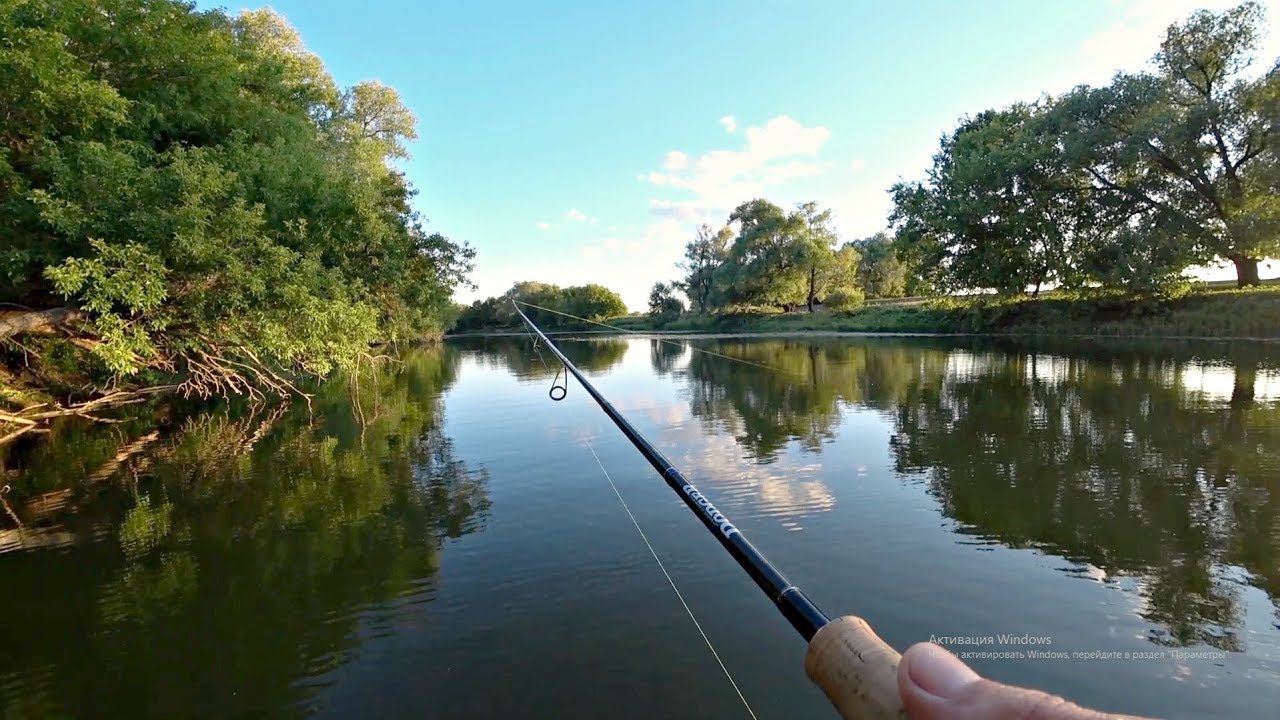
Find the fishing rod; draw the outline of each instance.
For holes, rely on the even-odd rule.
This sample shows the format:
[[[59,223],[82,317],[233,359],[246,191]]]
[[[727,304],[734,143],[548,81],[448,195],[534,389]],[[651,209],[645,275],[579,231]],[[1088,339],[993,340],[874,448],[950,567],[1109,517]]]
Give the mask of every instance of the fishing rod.
[[[567,394],[568,375],[574,377],[677,495],[770,599],[798,633],[809,643],[805,661],[806,673],[824,692],[843,718],[883,719],[904,717],[897,682],[898,653],[877,636],[864,619],[850,615],[831,620],[751,544],[740,530],[699,491],[668,458],[623,417],[513,300],[513,307],[536,337],[534,341],[543,343],[561,363],[565,371],[565,386],[553,385],[551,396],[553,400],[562,400]]]

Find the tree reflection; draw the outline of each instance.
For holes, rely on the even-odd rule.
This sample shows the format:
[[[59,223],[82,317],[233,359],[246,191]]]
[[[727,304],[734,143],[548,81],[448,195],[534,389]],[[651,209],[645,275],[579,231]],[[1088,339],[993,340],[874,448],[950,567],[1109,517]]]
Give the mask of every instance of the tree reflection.
[[[473,353],[493,368],[507,370],[518,377],[552,379],[560,365],[552,352],[543,346],[536,347],[531,336],[452,337],[448,342],[450,346]],[[572,337],[566,338],[551,338],[577,368],[585,372],[606,372],[621,362],[629,347],[627,340],[615,338]]]
[[[661,377],[674,373],[687,351],[682,342],[678,341],[653,338],[649,340],[651,363],[655,373]]]
[[[441,393],[453,380],[457,353],[437,348],[413,351],[398,363],[318,387],[312,413],[300,404],[281,411],[234,409],[197,415],[125,459],[110,478],[74,490],[78,497],[53,521],[84,530],[72,553],[29,552],[3,555],[6,587],[23,591],[0,593],[0,613],[8,629],[0,676],[0,704],[12,706],[10,693],[23,693],[32,716],[185,716],[193,707],[227,717],[304,712],[307,680],[344,662],[360,641],[359,625],[393,615],[395,598],[429,593],[443,543],[479,528],[488,514],[487,474],[466,467],[441,429]],[[51,452],[25,460],[24,477],[37,487],[60,475]],[[64,448],[66,465],[96,467],[105,455],[88,442]],[[95,448],[89,460],[73,456],[85,447]]]
[[[746,453],[762,463],[775,459],[791,444],[816,453],[837,431],[843,414],[858,408],[877,409],[893,420],[890,452],[900,475],[923,478],[946,515],[959,521],[963,532],[991,538],[1011,547],[1033,547],[1099,568],[1109,576],[1132,576],[1140,587],[1143,617],[1162,628],[1151,640],[1175,646],[1206,644],[1231,651],[1241,649],[1241,585],[1226,566],[1244,567],[1250,583],[1280,599],[1280,409],[1274,400],[1257,401],[1253,390],[1265,361],[1264,349],[1238,344],[1215,351],[1191,345],[1058,343],[1053,354],[1006,340],[945,341],[734,339],[699,345],[733,359],[695,352],[688,362],[688,390],[693,414],[710,428],[732,434]],[[1218,363],[1204,371],[1206,354]]]
[[[688,365],[689,390],[692,414],[709,427],[731,433],[756,460],[769,463],[793,440],[809,451],[819,451],[823,442],[833,438],[845,409],[854,405],[890,408],[914,379],[929,367],[942,367],[946,354],[926,347],[805,340],[736,340],[694,344],[715,353],[692,352]]]
[[[1144,600],[1143,617],[1168,629],[1152,639],[1170,645],[1208,644],[1226,650],[1241,650],[1239,584],[1222,576],[1224,564],[1241,565],[1253,574],[1249,580],[1277,598],[1276,535],[1263,529],[1276,518],[1277,468],[1280,464],[1280,418],[1275,407],[1256,407],[1252,400],[1216,401],[1184,386],[1185,365],[1158,358],[1082,358],[987,353],[959,356],[952,370],[921,385],[899,409],[892,447],[899,472],[926,475],[930,491],[941,503],[946,514],[962,522],[967,530],[1015,547],[1036,547],[1099,567],[1109,574],[1138,576]]]

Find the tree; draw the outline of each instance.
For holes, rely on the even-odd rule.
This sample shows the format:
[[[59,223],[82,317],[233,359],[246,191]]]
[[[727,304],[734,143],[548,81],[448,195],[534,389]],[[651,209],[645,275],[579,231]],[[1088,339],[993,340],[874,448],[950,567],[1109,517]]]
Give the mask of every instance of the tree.
[[[588,284],[588,285],[565,288],[561,293],[559,304],[562,311],[578,317],[599,321],[626,314],[627,306],[618,294],[598,284]]]
[[[283,18],[265,10],[234,17],[171,0],[27,0],[0,14],[0,105],[9,109],[0,118],[0,218],[0,300],[40,313],[74,311],[85,321],[55,327],[56,337],[37,338],[85,372],[76,385],[99,386],[148,369],[175,375],[185,393],[245,392],[264,381],[277,390],[291,386],[284,376],[325,373],[355,363],[373,342],[437,336],[453,319],[452,290],[467,283],[474,251],[426,228],[411,206],[415,191],[393,165],[414,135],[414,117],[391,88],[367,82],[342,91]],[[0,363],[38,362],[50,352],[22,356],[0,351]]]
[[[520,309],[534,322],[543,327],[581,326],[580,317],[590,321],[601,321],[627,313],[626,304],[617,293],[597,284],[561,288],[555,285],[534,281],[519,281],[501,296],[475,301],[459,315],[453,327],[457,330],[466,330],[520,326],[523,322],[514,310],[513,301],[522,304]]]
[[[856,269],[857,253],[850,249],[837,253],[834,246],[838,240],[834,231],[830,228],[831,210],[819,211],[815,202],[809,202],[798,206],[793,216],[797,219],[800,230],[799,250],[806,273],[805,303],[810,314],[814,311],[814,304],[829,291],[852,286]]]
[[[1165,244],[1176,244],[1187,261],[1230,260],[1236,267],[1238,285],[1258,284],[1258,260],[1280,252],[1280,200],[1274,190],[1274,167],[1278,133],[1277,98],[1280,94],[1280,63],[1255,80],[1247,77],[1265,17],[1258,3],[1248,2],[1219,14],[1202,10],[1168,29],[1151,74],[1119,75],[1108,88],[1079,88],[1067,98],[1076,120],[1086,132],[1079,139],[1081,163],[1099,189],[1121,197],[1144,212],[1147,225],[1165,238]]]
[[[845,247],[852,247],[859,253],[860,259],[857,271],[857,285],[861,287],[867,296],[882,298],[904,296],[907,274],[906,265],[897,257],[892,238],[886,232],[881,232],[871,237],[846,243]]]
[[[405,143],[416,139],[416,120],[411,112],[403,105],[396,90],[375,81],[368,81],[359,83],[343,93],[337,132],[350,143],[369,142],[378,152],[380,158],[408,159],[409,155]]]
[[[698,228],[696,238],[685,245],[685,260],[678,265],[686,273],[684,278],[675,285],[684,292],[694,310],[705,313],[711,309],[715,290],[714,281],[716,271],[726,259],[728,246],[733,237],[733,230],[727,226],[718,231],[713,231],[711,226],[704,224]]]
[[[805,261],[810,248],[806,240],[807,231],[803,217],[797,213],[788,214],[781,208],[766,200],[756,199],[740,205],[730,216],[730,223],[738,223],[739,229],[724,263],[717,270],[714,281],[721,287],[728,302],[778,306],[790,310],[806,300],[809,265]]]
[[[1082,188],[1061,152],[1053,126],[1046,124],[1044,107],[1017,104],[1006,110],[985,112],[964,121],[954,133],[944,138],[925,183],[899,183],[892,188],[895,207],[891,221],[898,226],[899,240],[937,283],[953,290],[991,288],[1005,294],[1022,293],[1030,286],[1037,292],[1045,283],[1066,280],[1072,276],[1072,248],[1082,235]]]
[[[513,309],[513,301],[529,305],[520,308],[531,320],[538,324],[551,326],[559,324],[562,316],[557,315],[555,311],[560,310],[561,288],[555,285],[536,281],[518,281],[499,298],[498,306],[503,326],[515,326],[522,322]]]
[[[832,253],[827,263],[817,273],[817,282],[822,303],[827,304],[827,298],[836,293],[841,293],[848,297],[865,295],[857,286],[858,270],[861,258],[857,250],[853,247],[846,246]]]
[[[649,296],[649,315],[657,320],[668,321],[678,318],[680,314],[684,312],[684,305],[674,294],[675,284],[668,285],[662,281],[654,284]]]

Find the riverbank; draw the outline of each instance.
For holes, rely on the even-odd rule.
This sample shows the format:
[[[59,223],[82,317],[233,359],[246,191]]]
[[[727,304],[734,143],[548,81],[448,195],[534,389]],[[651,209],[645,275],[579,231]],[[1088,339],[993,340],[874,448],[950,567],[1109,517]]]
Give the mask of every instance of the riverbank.
[[[687,315],[665,322],[638,313],[607,320],[609,326],[630,331],[763,333],[828,332],[1048,335],[1238,339],[1280,339],[1280,284],[1244,289],[1207,289],[1177,298],[1161,300],[1137,300],[1120,296],[1084,297],[1067,293],[1047,293],[1038,297],[1008,298],[947,298],[873,301],[856,310],[845,312],[827,310],[782,312],[765,309],[714,315]],[[556,329],[561,331],[608,330],[583,323]],[[464,335],[522,332],[522,328],[495,328],[488,331],[457,334]]]

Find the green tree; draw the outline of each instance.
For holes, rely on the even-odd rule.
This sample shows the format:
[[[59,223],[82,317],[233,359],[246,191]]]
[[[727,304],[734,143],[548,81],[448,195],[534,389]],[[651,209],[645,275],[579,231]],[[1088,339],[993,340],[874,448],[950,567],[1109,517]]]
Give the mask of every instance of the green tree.
[[[1046,122],[1043,107],[1017,104],[1004,111],[987,111],[963,122],[955,132],[944,138],[925,183],[899,183],[892,188],[895,207],[891,220],[897,225],[899,241],[936,284],[952,290],[990,288],[1009,295],[1072,278],[1072,249],[1082,236],[1083,190],[1061,152],[1054,128]]]
[[[756,199],[740,205],[730,216],[730,223],[738,223],[739,229],[725,261],[716,272],[714,282],[723,289],[724,302],[778,306],[789,310],[804,302],[807,296],[809,267],[805,259],[810,251],[804,217],[798,213],[788,214],[781,208],[766,200]]]
[[[267,10],[232,17],[172,0],[28,0],[6,2],[0,16],[0,105],[10,110],[0,115],[0,275],[0,301],[40,311],[78,311],[85,321],[38,329],[59,334],[40,355],[0,355],[5,364],[70,353],[98,384],[146,369],[177,373],[187,393],[239,392],[265,381],[279,389],[289,376],[352,366],[372,342],[438,336],[452,321],[452,290],[466,283],[474,252],[424,228],[412,205],[414,190],[394,165],[414,137],[414,117],[390,88],[369,82],[342,91],[283,19]]]
[[[857,285],[862,288],[868,297],[886,298],[903,296],[905,292],[907,271],[905,263],[898,259],[892,238],[886,232],[881,232],[871,237],[846,243],[844,247],[852,247],[858,252],[860,258],[857,270]]]
[[[1220,13],[1201,11],[1170,27],[1156,57],[1153,74],[1119,75],[1109,87],[1078,89],[1065,99],[1081,132],[1076,141],[1078,159],[1098,189],[1117,197],[1113,204],[1137,209],[1145,219],[1143,234],[1189,262],[1227,260],[1235,265],[1239,285],[1258,284],[1258,260],[1280,253],[1280,202],[1275,191],[1277,97],[1280,93],[1280,63],[1254,80],[1248,76],[1265,18],[1259,4],[1250,2]]]
[[[649,316],[661,321],[668,321],[678,318],[684,311],[684,304],[674,295],[675,285],[659,282],[654,284],[649,296]]]
[[[851,248],[835,249],[838,239],[830,224],[832,214],[830,210],[819,211],[815,202],[800,204],[793,215],[799,222],[800,229],[799,248],[806,275],[805,303],[809,312],[814,312],[814,304],[822,300],[829,292],[850,289],[856,281],[857,251]]]
[[[531,307],[521,306],[521,310],[534,322],[540,325],[551,325],[558,324],[562,317],[555,313],[559,308],[562,291],[559,286],[535,281],[518,281],[499,298],[498,307],[499,317],[503,318],[503,325],[516,325],[523,323],[512,307],[512,300],[540,307]]]
[[[695,239],[686,244],[684,254],[685,259],[678,265],[686,274],[676,285],[688,297],[691,307],[697,312],[705,313],[711,309],[716,289],[714,282],[716,271],[726,259],[729,245],[733,237],[733,230],[727,226],[718,231],[713,231],[711,226],[704,224],[698,228]]]
[[[857,286],[858,270],[861,258],[856,248],[846,246],[832,252],[829,261],[818,271],[817,278],[818,292],[821,293],[821,301],[826,305],[830,297],[840,294],[847,298],[858,297],[857,304],[861,304],[861,299],[866,296]]]
[[[561,288],[555,285],[534,281],[516,282],[504,295],[476,301],[460,312],[453,327],[458,330],[467,330],[521,326],[523,322],[514,310],[513,301],[521,303],[521,309],[533,322],[543,327],[577,326],[582,324],[577,318],[599,321],[625,314],[627,310],[625,303],[617,293],[597,284]]]
[[[570,287],[563,290],[559,300],[560,309],[572,315],[590,320],[601,321],[627,313],[626,304],[616,292],[597,284],[587,285]]]

